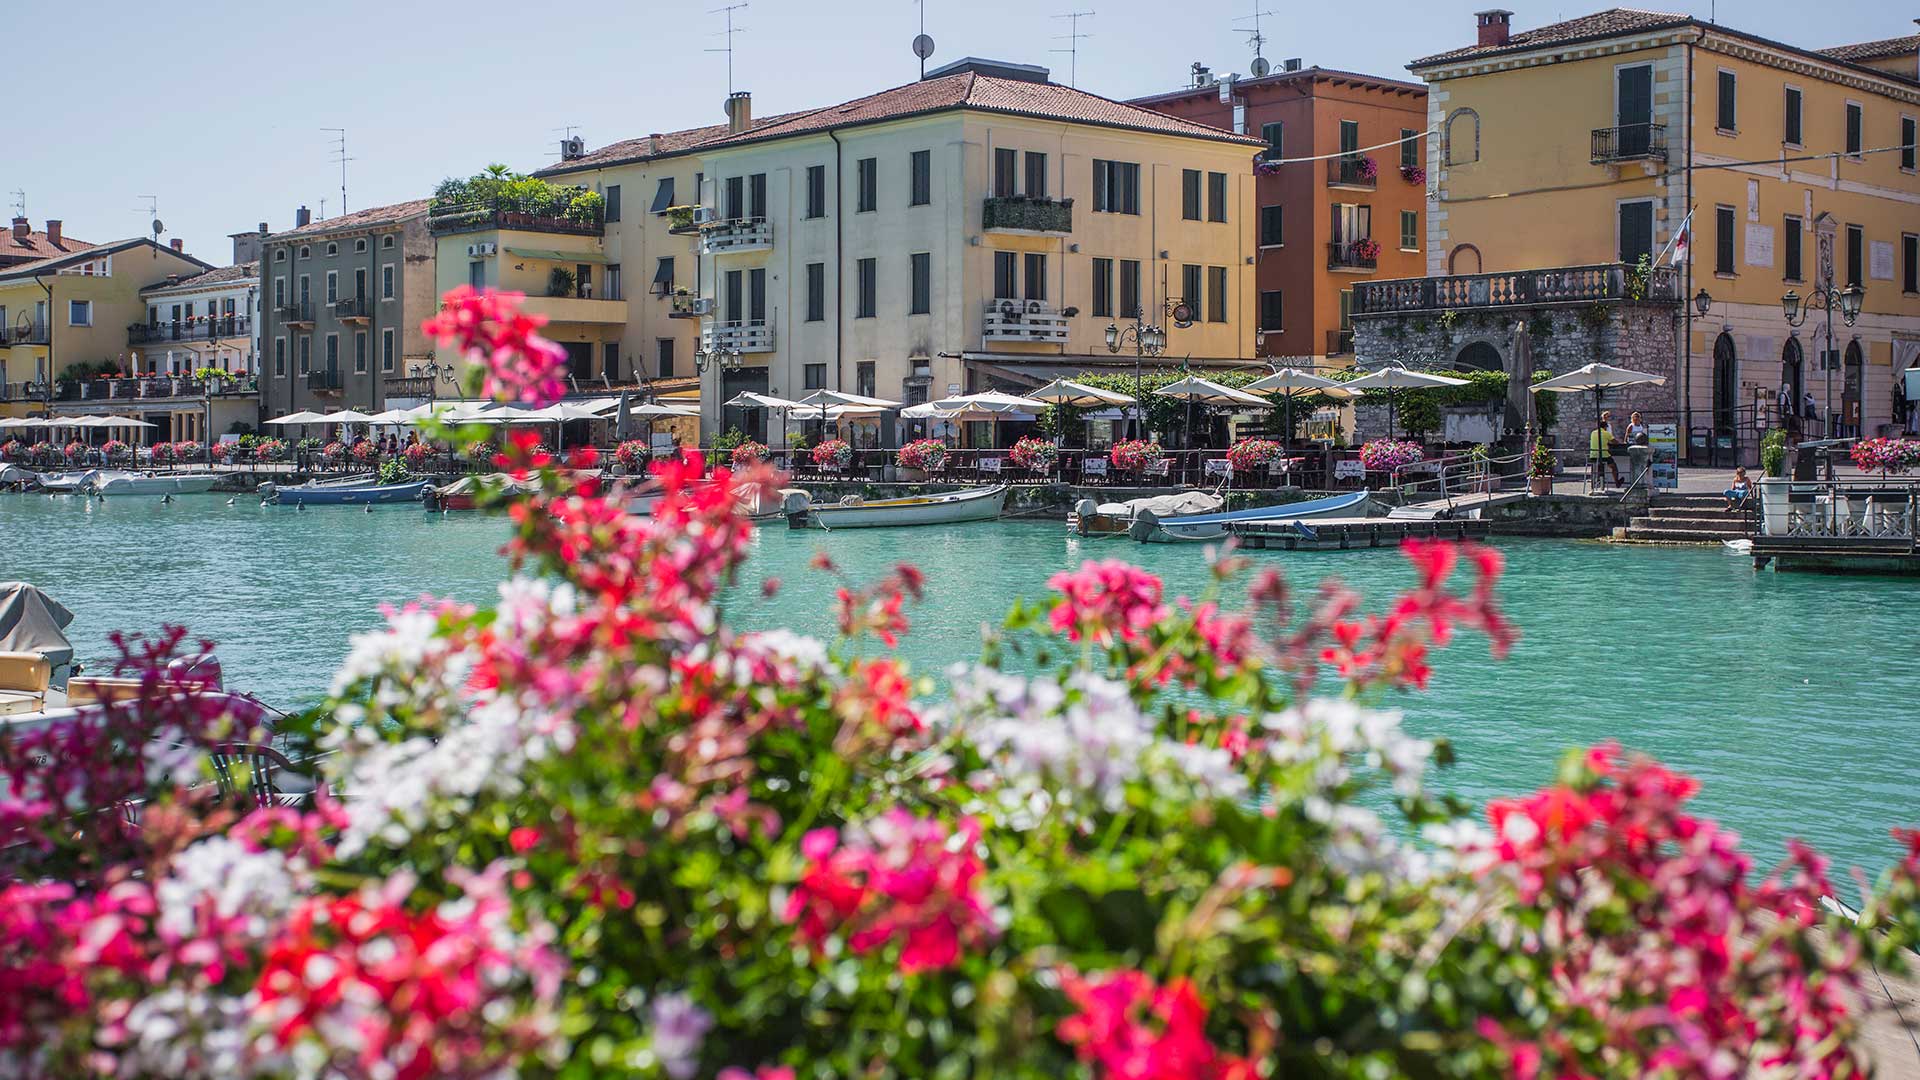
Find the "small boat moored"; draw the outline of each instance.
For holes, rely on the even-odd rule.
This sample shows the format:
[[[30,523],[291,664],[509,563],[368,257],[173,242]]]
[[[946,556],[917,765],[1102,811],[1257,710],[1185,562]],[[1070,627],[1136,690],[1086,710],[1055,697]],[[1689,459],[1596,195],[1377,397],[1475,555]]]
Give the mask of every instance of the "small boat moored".
[[[1000,516],[1008,490],[1004,484],[985,488],[959,490],[931,495],[867,501],[854,494],[835,504],[816,505],[808,492],[795,490],[786,496],[784,508],[790,527],[832,529],[945,524],[994,520]]]
[[[1143,512],[1153,513],[1157,518],[1180,517],[1215,513],[1225,505],[1224,499],[1217,494],[1195,490],[1134,499],[1115,503],[1096,503],[1091,499],[1081,499],[1067,517],[1068,531],[1083,537],[1122,536],[1127,535],[1135,518]]]
[[[115,495],[172,494],[202,493],[210,491],[219,478],[217,474],[210,472],[146,473],[122,471],[95,470],[81,481],[81,488],[104,496]]]
[[[1227,537],[1236,526],[1262,523],[1273,524],[1334,517],[1364,517],[1368,515],[1370,491],[1364,490],[1313,500],[1253,508],[1237,511],[1160,519],[1150,511],[1137,514],[1129,531],[1133,539],[1143,542],[1185,542],[1215,540]]]
[[[276,488],[269,492],[263,492],[263,499],[275,505],[299,506],[308,505],[369,505],[414,502],[423,500],[431,482],[422,480],[398,484],[353,486],[296,487]]]

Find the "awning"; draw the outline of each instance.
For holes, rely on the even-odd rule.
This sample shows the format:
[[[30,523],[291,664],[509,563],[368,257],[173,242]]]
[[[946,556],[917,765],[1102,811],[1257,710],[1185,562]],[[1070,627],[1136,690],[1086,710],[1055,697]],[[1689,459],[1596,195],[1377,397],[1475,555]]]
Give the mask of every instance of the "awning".
[[[603,253],[581,252],[568,253],[552,249],[509,247],[505,250],[510,254],[524,258],[555,262],[611,265],[612,260]]]
[[[675,263],[672,257],[664,257],[659,259],[653,283],[657,285],[663,284],[671,285],[675,278]]]
[[[663,214],[674,204],[675,188],[675,177],[664,177],[659,180],[650,210],[654,214]]]

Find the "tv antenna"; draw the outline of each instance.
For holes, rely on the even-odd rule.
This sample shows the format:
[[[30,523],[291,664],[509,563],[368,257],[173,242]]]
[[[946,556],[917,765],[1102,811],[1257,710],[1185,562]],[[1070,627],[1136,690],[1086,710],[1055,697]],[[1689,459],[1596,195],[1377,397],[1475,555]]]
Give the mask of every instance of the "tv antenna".
[[[1052,18],[1069,20],[1069,33],[1065,35],[1055,35],[1056,40],[1069,40],[1069,46],[1065,48],[1053,48],[1051,52],[1068,52],[1070,57],[1070,86],[1077,86],[1077,48],[1079,40],[1089,38],[1094,35],[1080,33],[1077,28],[1079,18],[1094,16],[1095,12],[1090,10],[1055,14]]]
[[[340,194],[340,209],[343,215],[347,210],[347,162],[355,160],[347,154],[346,128],[321,128],[321,130],[335,134],[336,140],[332,149],[333,159],[340,165],[341,175]]]
[[[1255,9],[1250,16],[1233,20],[1236,24],[1252,22],[1251,28],[1236,26],[1234,31],[1248,35],[1247,44],[1253,48],[1256,60],[1264,59],[1263,48],[1268,40],[1261,30],[1261,19],[1265,16],[1273,16],[1277,12],[1259,9],[1259,0],[1255,0]]]
[[[150,232],[156,243],[164,230],[164,225],[157,217],[157,196],[151,195],[141,195],[135,197],[147,201],[148,205],[144,210],[149,219]],[[142,212],[141,208],[136,208],[136,212]]]
[[[725,52],[727,59],[728,93],[732,95],[734,91],[733,71],[734,37],[735,33],[744,31],[746,27],[735,27],[732,14],[749,6],[745,0],[740,2],[729,4],[720,8],[710,9],[708,13],[724,13],[726,25],[724,31],[718,32],[713,36],[724,34],[726,41],[725,48],[708,48],[706,52]]]
[[[16,216],[24,218],[26,214],[26,195],[23,189],[16,189],[10,193],[13,197],[12,205]]]

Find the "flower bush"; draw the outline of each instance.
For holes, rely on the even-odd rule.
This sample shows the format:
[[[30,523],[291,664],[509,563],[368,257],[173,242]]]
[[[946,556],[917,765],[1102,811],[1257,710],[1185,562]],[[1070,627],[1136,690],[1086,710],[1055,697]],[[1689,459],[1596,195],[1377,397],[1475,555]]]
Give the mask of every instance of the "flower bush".
[[[1417,165],[1403,165],[1400,171],[1405,181],[1411,184],[1420,185],[1425,183],[1427,176],[1425,169]]]
[[[400,459],[389,459],[378,466],[375,475],[378,483],[384,485],[399,484],[407,482],[413,478],[406,462]]]
[[[1419,444],[1411,441],[1380,438],[1364,443],[1359,452],[1363,467],[1369,472],[1392,472],[1424,460],[1424,452]]]
[[[354,442],[349,449],[349,453],[353,461],[359,464],[371,464],[378,461],[381,455],[379,444],[370,439],[362,439]]]
[[[265,463],[282,460],[288,455],[288,444],[283,440],[275,438],[262,438],[253,444],[252,451],[254,459],[257,463]]]
[[[1502,656],[1516,639],[1495,598],[1501,556],[1485,547],[1409,542],[1412,587],[1377,618],[1335,581],[1300,599],[1272,567],[1230,601],[1245,560],[1220,552],[1205,596],[1169,599],[1155,576],[1114,560],[1056,574],[1044,602],[1017,604],[977,662],[953,664],[934,685],[890,653],[926,583],[911,566],[837,588],[838,642],[726,627],[719,600],[754,542],[740,496],[778,482],[771,470],[656,464],[663,497],[650,517],[624,514],[621,493],[552,467],[517,433],[501,455],[534,488],[509,507],[511,577],[488,608],[427,599],[387,611],[384,627],[354,637],[324,710],[284,733],[318,747],[319,795],[303,809],[234,807],[200,779],[209,750],[264,736],[265,711],[181,675],[182,630],[120,646],[137,698],[36,728],[0,730],[0,1056],[20,1077],[601,1076],[791,1080],[799,1076],[969,1076],[1135,1078],[1858,1075],[1867,1065],[1852,1043],[1868,961],[1903,970],[1920,932],[1920,833],[1897,833],[1908,850],[1854,922],[1824,914],[1825,865],[1804,847],[1759,878],[1733,836],[1690,810],[1697,785],[1652,761],[1603,746],[1573,755],[1541,792],[1488,804],[1484,823],[1426,786],[1448,752],[1405,731],[1386,699],[1428,683],[1433,651],[1471,631]]]
[[[405,446],[402,451],[402,456],[406,464],[414,469],[419,469],[437,455],[438,451],[434,445],[424,442],[417,442]]]
[[[1251,471],[1279,459],[1281,452],[1280,444],[1272,440],[1257,438],[1245,438],[1235,443],[1228,451],[1228,459],[1235,471]]]
[[[99,448],[108,462],[124,461],[131,455],[131,447],[126,443],[120,440],[108,440]]]
[[[1358,173],[1364,179],[1374,179],[1378,174],[1378,163],[1372,156],[1363,156],[1358,159],[1357,165]]]
[[[1353,242],[1352,249],[1354,256],[1361,260],[1371,261],[1377,259],[1381,251],[1380,243],[1370,237],[1363,237]]]
[[[1009,460],[1016,466],[1039,472],[1051,471],[1059,456],[1059,447],[1050,440],[1028,436],[1018,439],[1009,452]]]
[[[198,441],[188,440],[177,441],[173,446],[174,460],[188,462],[196,460],[203,456],[205,449],[204,445]]]
[[[348,453],[346,445],[336,440],[328,442],[320,450],[320,455],[327,464],[338,464],[345,461]]]
[[[730,454],[730,462],[737,470],[766,460],[769,448],[764,444],[751,440],[746,440],[733,448]]]
[[[1114,468],[1122,471],[1139,472],[1162,459],[1164,455],[1161,447],[1156,443],[1136,439],[1116,441],[1110,449],[1109,458]]]
[[[11,461],[23,460],[27,452],[27,446],[17,439],[10,439],[0,444],[0,458]]]
[[[628,440],[619,443],[614,452],[615,461],[631,473],[637,473],[647,465],[651,456],[649,445],[645,440]]]
[[[498,455],[498,446],[491,441],[483,440],[472,444],[467,448],[466,455],[470,461],[479,464],[491,464]]]
[[[75,440],[64,446],[63,453],[68,462],[79,462],[85,458],[89,449],[85,443]]]
[[[222,463],[226,462],[237,450],[237,444],[223,443],[210,444],[209,453],[211,460]]]
[[[842,439],[826,439],[811,449],[811,457],[817,468],[841,470],[848,468],[851,463],[853,455],[852,447]]]
[[[150,449],[150,459],[154,464],[170,463],[176,460],[176,444],[169,442],[160,442],[152,445]]]
[[[910,442],[901,448],[898,454],[898,463],[901,467],[922,469],[931,472],[943,469],[949,450],[943,442],[933,439],[923,439]]]
[[[1856,466],[1864,471],[1898,474],[1903,474],[1920,465],[1920,440],[1899,438],[1875,438],[1856,441],[1849,454]]]

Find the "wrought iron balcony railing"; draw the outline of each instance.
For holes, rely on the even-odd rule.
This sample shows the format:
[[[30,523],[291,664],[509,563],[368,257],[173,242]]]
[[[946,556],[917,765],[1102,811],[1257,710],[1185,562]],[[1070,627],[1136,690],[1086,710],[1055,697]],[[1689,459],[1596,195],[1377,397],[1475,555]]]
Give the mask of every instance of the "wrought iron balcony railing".
[[[1023,196],[992,196],[985,199],[983,214],[983,228],[987,230],[1011,230],[1056,233],[1070,233],[1073,228],[1073,199],[1030,198]]]
[[[1619,263],[1556,268],[1366,282],[1354,285],[1354,313],[1365,314],[1616,301],[1670,304],[1680,302],[1679,280],[1672,268],[1651,268],[1644,277],[1633,268]]]
[[[1649,123],[1593,129],[1591,135],[1591,162],[1601,164],[1638,160],[1655,160],[1665,162],[1668,158],[1667,128],[1665,124]]]

